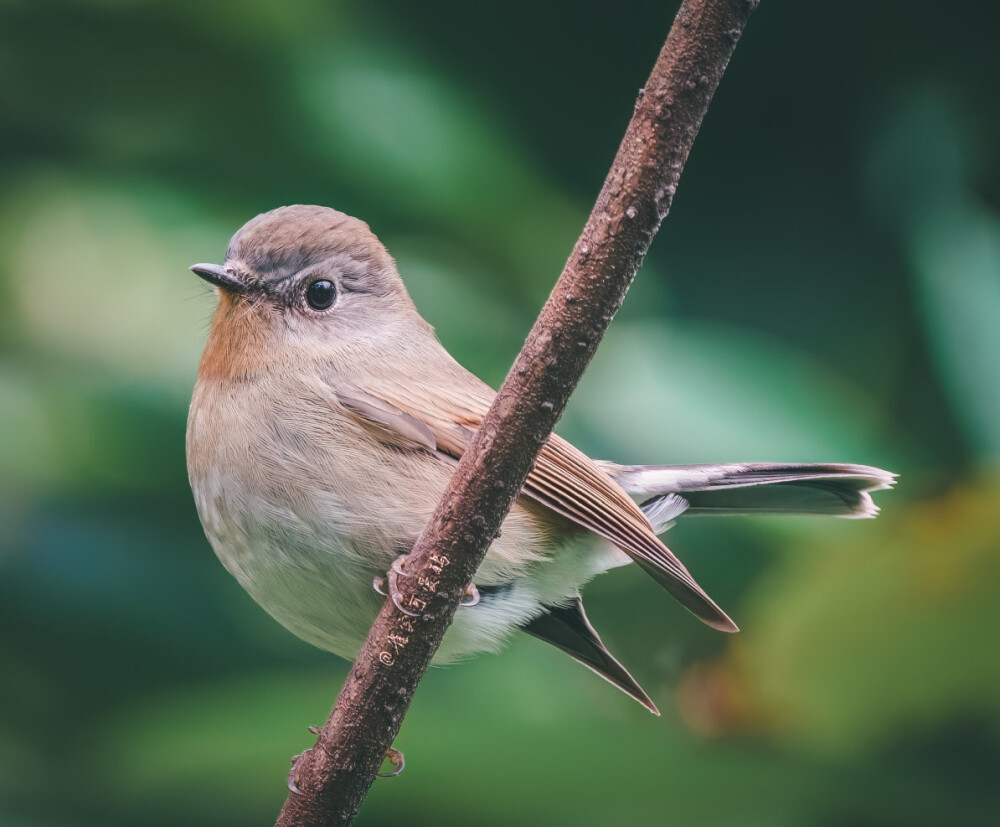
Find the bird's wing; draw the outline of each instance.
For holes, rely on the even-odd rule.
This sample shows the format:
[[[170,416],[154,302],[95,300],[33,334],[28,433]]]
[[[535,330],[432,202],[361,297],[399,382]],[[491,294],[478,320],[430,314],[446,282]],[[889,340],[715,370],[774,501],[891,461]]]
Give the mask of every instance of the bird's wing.
[[[355,388],[343,389],[337,388],[335,392],[336,399],[345,410],[352,415],[357,422],[378,439],[401,448],[413,449],[418,448],[433,452],[437,450],[436,440],[430,428],[421,420],[405,412],[385,400]]]
[[[523,494],[579,525],[604,538],[620,548],[695,615],[714,628],[733,633],[738,628],[695,581],[681,562],[657,539],[648,519],[621,487],[584,454],[554,433],[543,447],[524,485]],[[460,459],[496,394],[490,388],[470,382],[451,383],[448,392],[411,382],[404,394],[400,387],[343,391],[334,389],[338,399],[360,399],[363,404],[344,404],[346,411],[367,422],[366,427],[374,433],[387,429],[398,433],[386,436],[391,443],[404,439],[417,447]],[[413,440],[414,431],[432,434],[433,450],[427,440]]]

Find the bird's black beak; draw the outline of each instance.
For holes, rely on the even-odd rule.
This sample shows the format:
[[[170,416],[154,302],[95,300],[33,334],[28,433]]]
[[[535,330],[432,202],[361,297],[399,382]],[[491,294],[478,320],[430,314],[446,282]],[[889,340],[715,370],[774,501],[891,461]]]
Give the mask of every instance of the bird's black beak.
[[[247,285],[230,269],[222,265],[210,264],[194,264],[189,269],[194,273],[211,284],[230,292],[243,293],[247,291]]]

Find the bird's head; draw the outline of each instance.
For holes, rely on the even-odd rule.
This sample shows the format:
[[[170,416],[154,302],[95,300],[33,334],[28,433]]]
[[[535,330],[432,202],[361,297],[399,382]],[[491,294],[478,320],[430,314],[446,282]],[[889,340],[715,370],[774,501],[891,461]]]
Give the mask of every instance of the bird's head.
[[[361,348],[384,337],[428,328],[417,313],[398,274],[394,260],[365,223],[328,207],[297,205],[275,209],[251,219],[231,239],[224,264],[193,264],[191,271],[217,288],[219,300],[200,373],[240,375],[266,364],[298,358],[330,348]]]

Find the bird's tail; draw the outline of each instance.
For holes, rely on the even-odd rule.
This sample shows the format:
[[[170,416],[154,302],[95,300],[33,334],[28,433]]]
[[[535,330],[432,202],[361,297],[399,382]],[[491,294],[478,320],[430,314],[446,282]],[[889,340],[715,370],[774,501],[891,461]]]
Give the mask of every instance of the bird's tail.
[[[880,511],[871,499],[870,492],[891,488],[897,475],[874,467],[846,464],[808,464],[736,463],[715,465],[662,466],[616,466],[609,472],[624,490],[640,499],[651,522],[667,527],[670,520],[680,515],[785,514],[828,515],[851,518],[872,518]]]

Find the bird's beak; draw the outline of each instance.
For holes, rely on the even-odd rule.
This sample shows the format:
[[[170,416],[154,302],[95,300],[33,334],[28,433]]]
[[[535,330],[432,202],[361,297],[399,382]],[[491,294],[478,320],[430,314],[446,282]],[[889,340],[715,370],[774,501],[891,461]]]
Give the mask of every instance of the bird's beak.
[[[221,265],[203,263],[192,265],[189,269],[201,278],[208,282],[229,292],[242,293],[246,292],[247,286],[233,271]]]

